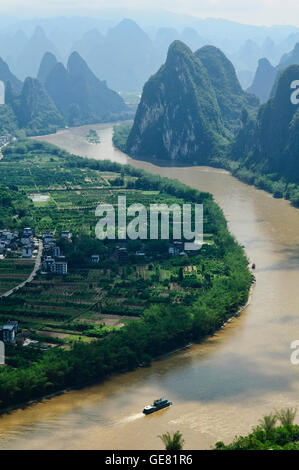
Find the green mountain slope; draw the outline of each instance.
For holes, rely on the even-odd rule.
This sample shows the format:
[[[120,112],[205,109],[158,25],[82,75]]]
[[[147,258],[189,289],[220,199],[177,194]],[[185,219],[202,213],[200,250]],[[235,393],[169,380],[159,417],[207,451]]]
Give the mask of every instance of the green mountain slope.
[[[14,92],[9,83],[6,89],[6,103],[14,113],[18,127],[24,129],[28,135],[36,135],[40,133],[48,133],[55,132],[56,129],[64,125],[64,121],[61,114],[57,109],[54,103],[47,93],[42,84],[36,79],[30,78],[28,77],[25,81],[21,93],[18,94]]]
[[[291,83],[299,78],[299,65],[292,65],[284,70],[281,74],[277,84],[275,96],[262,106],[261,105],[256,122],[249,119],[244,123],[244,127],[240,132],[232,147],[232,157],[240,161],[243,166],[256,172],[263,174],[275,174],[277,178],[283,177],[287,181],[299,183],[299,141],[298,137],[299,133],[299,112],[298,105],[294,105],[291,101]]]
[[[255,110],[259,104],[258,99],[254,96],[243,91],[237,77],[234,67],[221,50],[213,46],[205,46],[194,53],[201,60],[207,71],[212,84],[214,88],[224,124],[229,131],[233,132],[240,127],[240,118],[243,107],[249,110]]]

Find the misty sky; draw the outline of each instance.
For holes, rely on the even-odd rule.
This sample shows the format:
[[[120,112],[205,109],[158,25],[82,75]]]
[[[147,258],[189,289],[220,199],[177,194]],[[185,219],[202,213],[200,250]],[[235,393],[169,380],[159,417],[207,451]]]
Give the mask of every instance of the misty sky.
[[[101,10],[111,8],[119,8],[125,14],[125,10],[128,9],[128,13],[134,9],[143,10],[163,9],[186,14],[203,18],[208,17],[219,17],[237,21],[244,23],[272,25],[275,24],[287,24],[299,26],[299,4],[298,0],[190,0],[8,0],[0,0],[0,13],[18,17],[39,16],[74,15],[80,15],[89,16],[93,14],[100,15]]]

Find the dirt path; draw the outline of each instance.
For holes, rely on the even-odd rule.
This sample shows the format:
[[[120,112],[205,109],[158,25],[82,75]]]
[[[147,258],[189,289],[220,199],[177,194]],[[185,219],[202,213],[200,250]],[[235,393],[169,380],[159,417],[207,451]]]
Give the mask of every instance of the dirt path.
[[[31,282],[35,278],[36,274],[40,267],[41,263],[42,252],[43,248],[43,244],[41,240],[39,240],[39,247],[38,254],[36,258],[34,267],[32,271],[26,280],[16,286],[0,296],[0,298],[4,298],[8,297],[12,294],[17,290],[21,288],[26,284]]]

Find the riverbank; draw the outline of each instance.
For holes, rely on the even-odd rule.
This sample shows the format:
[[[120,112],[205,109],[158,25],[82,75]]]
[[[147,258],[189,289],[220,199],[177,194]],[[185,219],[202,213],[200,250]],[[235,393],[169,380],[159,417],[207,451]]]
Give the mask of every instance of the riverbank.
[[[95,385],[99,383],[97,380],[93,380],[78,387],[70,387],[48,394],[42,396],[33,400],[29,400],[26,402],[21,403],[14,406],[11,406],[4,409],[0,409],[0,416],[11,413],[13,411],[20,409],[24,409],[34,404],[41,403],[46,400],[63,395],[73,390],[81,390],[87,387]],[[240,316],[243,311],[250,305],[251,298],[256,282],[254,281],[251,286],[246,304],[240,307],[238,311],[231,317],[217,330],[209,336],[203,338],[201,342],[196,344],[201,344],[205,342],[208,338],[211,338],[221,330],[228,326],[233,320]],[[186,350],[192,347],[196,343],[189,343],[166,353],[155,357],[151,360],[154,362],[160,361],[168,358],[178,353]],[[106,380],[110,379],[121,374],[119,373],[114,373],[104,379]],[[129,372],[129,370],[124,371],[120,373],[125,374]],[[140,365],[139,368],[143,368],[146,366]]]
[[[290,202],[294,207],[299,208],[299,185],[292,182],[287,182],[276,175],[269,175],[255,172],[247,168],[238,161],[229,160],[229,155],[224,158],[213,158],[209,163],[210,167],[226,170],[233,176],[241,181],[258,189],[263,190],[273,195],[274,198],[278,199],[283,198]],[[118,125],[114,125],[113,130],[113,136],[112,140],[115,147],[122,152],[126,152],[126,143],[131,127],[130,122]],[[196,162],[192,163],[188,162],[169,161],[169,160],[164,161],[151,158],[142,157],[141,161],[146,162],[163,167],[192,167],[197,166]],[[131,157],[135,159],[137,157]]]
[[[88,387],[93,386],[99,384],[99,381],[90,381],[81,386],[77,387],[70,387],[48,394],[42,396],[33,400],[29,400],[26,402],[21,403],[14,406],[8,407],[4,409],[0,409],[0,417],[6,414],[8,414],[16,410],[23,410],[32,405],[36,404],[41,403],[45,400],[47,400],[66,394],[71,391],[78,390],[82,390]],[[239,317],[244,310],[250,305],[250,301],[255,283],[255,281],[250,288],[248,300],[245,305],[239,308],[238,312],[227,320],[221,327],[212,334],[204,338],[201,342],[196,344],[201,344],[205,342],[208,338],[212,338],[215,334],[229,325],[235,318]],[[166,353],[153,358],[152,361],[155,362],[161,361],[175,355],[175,354],[180,352],[185,351],[195,345],[195,343],[189,343],[185,345],[175,349]],[[120,373],[114,373],[107,377],[104,382],[114,377],[130,372],[130,370],[127,370]],[[135,369],[142,369],[146,366],[141,365]]]

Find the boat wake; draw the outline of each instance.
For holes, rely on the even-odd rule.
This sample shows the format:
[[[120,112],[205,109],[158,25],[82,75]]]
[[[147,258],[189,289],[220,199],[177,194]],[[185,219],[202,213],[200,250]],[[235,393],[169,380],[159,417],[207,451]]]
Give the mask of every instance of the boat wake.
[[[137,420],[145,416],[144,415],[143,413],[139,413],[126,417],[119,421],[118,422],[117,424],[123,424],[132,422]]]

